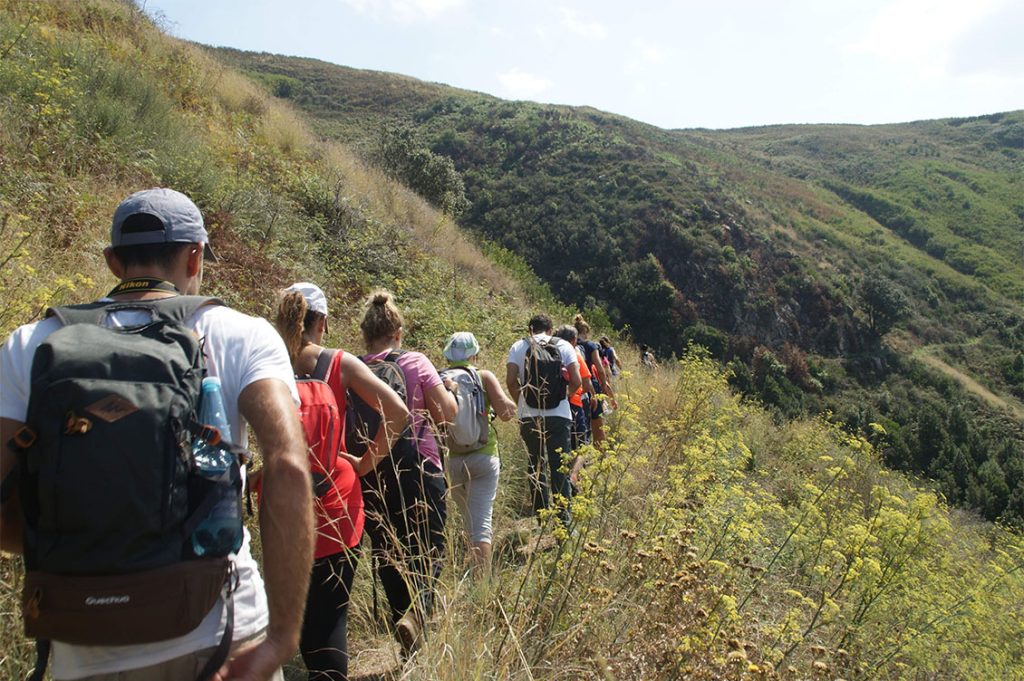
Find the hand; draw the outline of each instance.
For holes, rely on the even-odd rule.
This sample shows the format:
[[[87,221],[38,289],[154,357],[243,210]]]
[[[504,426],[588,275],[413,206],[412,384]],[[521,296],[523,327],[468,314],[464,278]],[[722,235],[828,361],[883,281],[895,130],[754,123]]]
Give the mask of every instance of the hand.
[[[339,452],[339,456],[344,457],[352,466],[358,478],[362,477],[373,470],[372,461],[372,457],[367,453],[361,457],[357,457],[347,452]]]
[[[212,681],[265,681],[271,677],[283,663],[289,659],[293,651],[288,650],[276,641],[268,637],[257,642],[251,643],[239,648],[230,661],[223,666],[212,676]]]

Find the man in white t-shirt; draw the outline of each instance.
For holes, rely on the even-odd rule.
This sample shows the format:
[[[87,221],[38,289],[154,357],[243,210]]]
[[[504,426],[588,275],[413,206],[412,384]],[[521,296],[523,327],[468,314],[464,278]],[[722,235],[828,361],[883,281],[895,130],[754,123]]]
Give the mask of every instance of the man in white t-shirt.
[[[296,651],[312,557],[312,502],[305,441],[295,406],[298,400],[291,365],[283,341],[269,323],[222,306],[210,305],[199,308],[186,323],[202,339],[208,374],[219,377],[230,429],[239,445],[246,447],[246,424],[252,425],[264,460],[260,521],[266,588],[251,554],[248,531],[233,561],[239,580],[234,595],[234,643],[228,660],[212,678],[257,680],[282,678],[280,668]],[[168,189],[150,189],[129,196],[114,213],[111,244],[104,252],[109,268],[122,282],[105,301],[147,300],[200,292],[204,255],[212,256],[200,211],[184,194]],[[192,679],[213,657],[228,620],[223,597],[194,630],[180,637],[154,643],[111,646],[84,646],[52,641],[52,672],[55,679],[128,680]],[[55,317],[17,328],[0,351],[0,442],[8,443],[26,421],[31,385],[31,370],[35,349],[61,325]],[[21,515],[16,496],[2,507],[0,543],[5,551],[21,552]],[[135,326],[149,318],[149,312],[135,308],[107,314],[105,325],[113,327]],[[5,446],[0,451],[0,475],[5,476],[15,465],[14,453]]]
[[[582,385],[575,349],[563,339],[551,337],[552,321],[546,314],[538,314],[531,318],[529,325],[530,338],[521,339],[511,346],[507,360],[506,383],[512,400],[518,403],[518,414],[520,422],[520,432],[529,454],[529,475],[534,512],[552,505],[552,495],[561,495],[565,502],[558,507],[559,517],[567,527],[572,517],[568,505],[571,495],[571,486],[568,474],[562,469],[571,463],[571,414],[569,399]],[[526,366],[531,344],[550,344],[555,345],[560,356],[563,374],[568,377],[566,391],[552,408],[530,407],[524,394],[526,386]]]

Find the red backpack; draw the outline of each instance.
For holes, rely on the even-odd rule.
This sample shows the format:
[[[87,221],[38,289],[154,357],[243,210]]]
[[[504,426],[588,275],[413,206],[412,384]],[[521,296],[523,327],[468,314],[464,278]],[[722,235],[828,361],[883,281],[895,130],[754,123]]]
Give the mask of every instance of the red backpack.
[[[330,489],[341,441],[344,422],[333,391],[326,381],[333,363],[338,355],[337,351],[325,349],[320,353],[315,367],[311,375],[295,376],[300,402],[299,412],[306,436],[314,492],[317,497],[323,497]]]

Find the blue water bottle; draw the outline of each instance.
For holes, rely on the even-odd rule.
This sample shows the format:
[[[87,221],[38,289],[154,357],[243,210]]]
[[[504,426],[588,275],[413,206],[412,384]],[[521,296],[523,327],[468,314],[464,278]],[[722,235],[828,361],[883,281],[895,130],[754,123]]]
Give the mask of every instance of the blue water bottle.
[[[221,436],[217,443],[201,438],[193,443],[193,460],[196,473],[208,482],[202,486],[208,495],[213,495],[212,504],[209,511],[196,527],[191,538],[193,555],[223,557],[239,549],[243,539],[240,500],[240,472],[236,455],[218,444],[221,440],[226,443],[231,441],[231,434],[222,397],[220,379],[216,377],[208,377],[203,380],[199,420],[204,425],[215,427]]]

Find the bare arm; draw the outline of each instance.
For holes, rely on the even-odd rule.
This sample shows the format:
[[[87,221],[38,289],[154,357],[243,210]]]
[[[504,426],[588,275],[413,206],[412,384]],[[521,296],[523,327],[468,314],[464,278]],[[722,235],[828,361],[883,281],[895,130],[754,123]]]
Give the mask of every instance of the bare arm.
[[[313,552],[313,505],[305,439],[296,408],[286,384],[276,379],[263,379],[248,385],[239,396],[239,407],[243,416],[252,426],[264,457],[259,523],[263,553],[264,574],[269,608],[269,623],[266,639],[240,652],[215,678],[265,678],[293,655],[298,645]]]
[[[19,501],[15,493],[0,509],[0,549],[14,553],[22,553],[22,531],[21,514]],[[24,426],[21,422],[5,418],[0,418],[0,480],[4,480],[14,467],[16,462],[15,453],[7,444],[18,430]]]
[[[521,390],[519,378],[519,366],[511,362],[506,365],[506,384],[511,398],[513,402],[518,403]]]
[[[567,391],[567,395],[574,395],[582,386],[582,381],[578,362],[574,360],[567,368],[569,376],[569,383]]]
[[[382,416],[381,426],[361,458],[347,455],[358,476],[365,475],[374,469],[380,461],[389,455],[392,446],[409,422],[409,410],[399,395],[380,379],[358,358],[348,353],[343,353],[341,360],[342,384],[344,388],[350,388],[369,405],[375,405]]]
[[[510,421],[516,414],[516,403],[509,398],[502,389],[497,377],[491,372],[486,370],[481,370],[479,373],[490,404],[499,418],[504,421]]]
[[[587,394],[591,396],[595,396],[596,392],[593,381],[591,380],[592,376],[588,369],[585,366],[585,360],[582,360],[584,363],[576,362],[580,369],[582,387]]]

